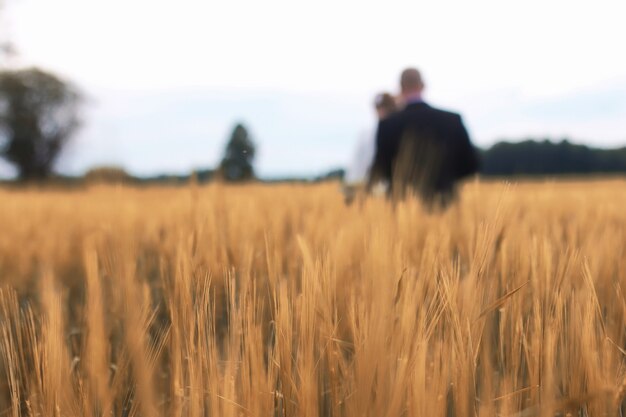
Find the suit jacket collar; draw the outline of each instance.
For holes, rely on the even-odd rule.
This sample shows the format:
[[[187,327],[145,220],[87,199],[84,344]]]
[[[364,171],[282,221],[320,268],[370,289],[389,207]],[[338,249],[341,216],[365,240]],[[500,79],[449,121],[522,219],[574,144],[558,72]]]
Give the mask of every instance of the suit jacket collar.
[[[420,108],[426,108],[430,107],[428,104],[423,101],[419,101],[421,102],[413,102],[406,105],[405,110],[415,109]]]

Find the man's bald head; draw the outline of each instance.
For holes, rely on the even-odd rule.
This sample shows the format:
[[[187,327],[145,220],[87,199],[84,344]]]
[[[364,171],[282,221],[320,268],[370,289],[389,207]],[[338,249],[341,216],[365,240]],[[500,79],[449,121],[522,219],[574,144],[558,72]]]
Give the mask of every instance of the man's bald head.
[[[401,74],[400,80],[400,84],[401,90],[403,95],[417,93],[421,93],[424,87],[423,81],[420,73],[417,69],[413,68],[406,68]]]

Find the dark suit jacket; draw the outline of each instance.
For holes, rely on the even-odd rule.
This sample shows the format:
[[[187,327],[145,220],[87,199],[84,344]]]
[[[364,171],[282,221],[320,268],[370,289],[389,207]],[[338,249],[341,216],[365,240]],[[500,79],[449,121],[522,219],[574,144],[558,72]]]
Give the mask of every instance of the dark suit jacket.
[[[398,112],[379,122],[376,141],[376,153],[371,172],[371,181],[382,179],[390,181],[391,189],[395,191],[409,186],[415,189],[422,195],[426,195],[452,191],[455,183],[460,179],[478,171],[478,161],[476,152],[472,145],[460,115],[434,108],[423,102],[408,105],[404,110]]]

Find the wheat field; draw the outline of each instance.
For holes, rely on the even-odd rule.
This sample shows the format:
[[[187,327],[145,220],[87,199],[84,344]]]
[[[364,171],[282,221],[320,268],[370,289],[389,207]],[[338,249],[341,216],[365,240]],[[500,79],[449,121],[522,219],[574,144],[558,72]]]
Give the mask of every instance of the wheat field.
[[[0,188],[0,416],[181,416],[250,417],[575,416],[622,416],[626,407],[626,181],[618,178],[591,181],[473,182],[464,185],[459,202],[444,213],[428,213],[416,199],[395,204],[376,198],[345,207],[337,184],[306,185],[222,185],[167,187],[94,186],[73,190]]]

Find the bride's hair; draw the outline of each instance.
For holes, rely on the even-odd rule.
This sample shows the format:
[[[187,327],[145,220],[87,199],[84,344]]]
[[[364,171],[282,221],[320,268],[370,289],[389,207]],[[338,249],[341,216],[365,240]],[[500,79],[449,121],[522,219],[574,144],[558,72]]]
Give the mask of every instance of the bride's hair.
[[[374,104],[377,109],[382,110],[389,114],[394,112],[398,110],[398,107],[395,98],[391,94],[386,92],[383,92],[376,95],[374,100]]]

